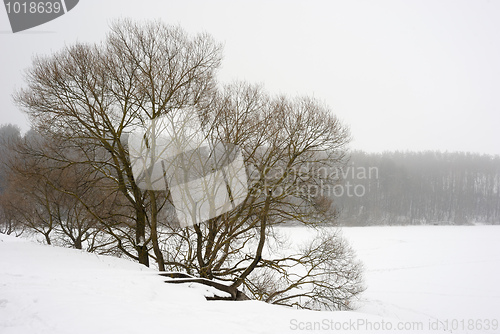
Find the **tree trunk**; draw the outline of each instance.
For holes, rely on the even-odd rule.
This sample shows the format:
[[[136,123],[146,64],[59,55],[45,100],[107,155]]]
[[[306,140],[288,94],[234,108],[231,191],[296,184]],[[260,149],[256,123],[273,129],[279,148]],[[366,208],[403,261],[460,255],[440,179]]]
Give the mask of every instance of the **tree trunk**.
[[[260,261],[262,257],[262,253],[266,238],[267,217],[268,217],[270,202],[271,204],[271,194],[269,193],[266,200],[263,211],[261,213],[260,236],[259,244],[258,244],[255,256],[252,262],[238,278],[234,282],[230,287],[236,289],[244,282],[246,278],[256,267]]]
[[[136,247],[138,255],[138,262],[148,267],[149,267],[149,256],[145,236],[146,225],[145,218],[145,213],[141,210],[137,210],[136,231]]]
[[[44,236],[48,245],[52,245],[51,244],[50,234],[49,236],[50,232],[46,233],[44,233]]]
[[[159,244],[158,239],[157,228],[158,208],[156,200],[156,197],[154,192],[150,190],[149,193],[151,204],[151,237],[153,248],[158,266],[160,271],[165,271],[165,262]]]
[[[78,235],[75,239],[74,244],[75,248],[81,250],[82,248],[82,239],[81,235]]]

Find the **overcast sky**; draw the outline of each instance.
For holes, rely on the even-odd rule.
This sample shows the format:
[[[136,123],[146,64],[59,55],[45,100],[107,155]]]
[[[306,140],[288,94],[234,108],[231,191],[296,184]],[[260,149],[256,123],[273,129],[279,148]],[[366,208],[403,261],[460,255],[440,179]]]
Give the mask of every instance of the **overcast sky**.
[[[500,1],[493,0],[443,1],[439,0],[363,1],[344,0],[340,1],[206,1],[179,1],[81,0],[75,8],[63,16],[45,24],[13,35],[4,8],[0,9],[0,123],[16,123],[24,130],[29,129],[28,121],[12,102],[11,93],[23,85],[22,72],[30,65],[33,54],[49,54],[77,41],[102,41],[113,18],[160,19],[167,23],[180,25],[192,33],[206,31],[225,44],[223,67],[219,74],[220,83],[241,80],[263,84],[272,94],[311,95],[328,104],[339,118],[350,127],[353,139],[351,148],[369,151],[414,150],[468,151],[500,155]]]

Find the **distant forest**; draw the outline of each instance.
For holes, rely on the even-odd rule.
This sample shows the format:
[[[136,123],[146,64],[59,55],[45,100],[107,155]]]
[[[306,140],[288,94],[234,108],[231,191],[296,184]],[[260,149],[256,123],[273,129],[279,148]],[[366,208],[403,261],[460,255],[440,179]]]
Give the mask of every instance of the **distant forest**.
[[[471,153],[403,152],[368,153],[357,151],[351,153],[351,158],[345,169],[338,172],[343,189],[339,187],[333,196],[334,206],[339,213],[340,225],[351,226],[385,225],[451,224],[457,225],[474,224],[500,224],[500,156],[494,156]]]
[[[333,199],[332,210],[338,213],[338,225],[349,226],[443,224],[463,225],[472,224],[500,224],[500,156],[483,155],[474,153],[410,152],[367,153],[360,151],[352,151],[348,161],[342,170],[330,171],[329,178],[338,179],[338,184],[332,188],[331,184],[323,185],[321,195]],[[5,190],[8,171],[5,166],[11,153],[6,147],[6,143],[20,137],[20,131],[16,126],[9,125],[1,127],[0,135],[0,194]]]

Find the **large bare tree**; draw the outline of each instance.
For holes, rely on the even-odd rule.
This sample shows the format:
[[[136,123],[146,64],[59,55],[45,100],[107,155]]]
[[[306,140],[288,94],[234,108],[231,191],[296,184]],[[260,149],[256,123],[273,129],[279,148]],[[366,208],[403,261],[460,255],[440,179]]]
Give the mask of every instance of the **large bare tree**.
[[[114,182],[117,190],[125,196],[134,212],[133,218],[135,234],[133,245],[137,252],[137,258],[140,263],[149,265],[147,225],[156,230],[155,211],[148,215],[148,207],[152,203],[154,211],[154,194],[141,190],[134,179],[126,146],[121,139],[132,129],[173,109],[200,104],[215,87],[214,75],[221,61],[221,46],[205,33],[190,38],[182,29],[155,22],[142,25],[125,20],[115,23],[103,44],[76,44],[48,57],[37,57],[27,72],[27,87],[16,94],[16,99],[32,119],[35,129],[44,135],[55,138],[76,150],[79,158],[75,160],[75,152],[67,156],[60,154],[54,159],[72,164],[76,162],[90,165],[98,172]],[[98,218],[100,213],[94,212]]]
[[[114,199],[116,210],[106,210],[91,201],[96,198],[82,195],[79,182],[61,184],[47,179],[48,173],[38,173],[55,190],[78,200],[97,224],[116,240],[116,248],[143,264],[149,265],[149,257],[154,258],[160,270],[180,270],[196,277],[195,281],[211,284],[230,293],[233,299],[238,298],[242,287],[253,297],[276,303],[314,308],[347,308],[349,300],[362,290],[360,268],[339,237],[320,237],[294,254],[273,254],[268,248],[280,243],[275,227],[285,223],[319,226],[332,223],[335,217],[328,194],[335,182],[323,171],[343,163],[349,133],[328,107],[310,98],[271,97],[261,87],[238,83],[221,87],[216,85],[215,74],[221,60],[221,46],[205,33],[190,38],[182,29],[155,22],[141,25],[126,20],[115,23],[103,44],[75,44],[49,57],[37,57],[27,73],[27,87],[17,92],[16,99],[32,119],[34,128],[51,144],[42,146],[24,145],[22,153],[42,160],[48,168],[81,170],[93,188]],[[248,189],[244,198],[231,209],[190,226],[180,222],[172,187],[157,192],[146,176],[149,189],[133,169],[127,137],[138,129],[147,128],[163,117],[175,114],[179,110],[188,110],[196,115],[202,139],[212,147],[238,151],[243,158]],[[187,161],[186,168],[214,169],[219,166],[197,156],[201,161]],[[151,132],[144,138],[145,146],[156,145]],[[214,279],[230,282],[226,285],[215,283]],[[265,285],[258,278],[269,277]],[[300,273],[290,273],[300,267]],[[225,181],[232,176],[224,174]],[[232,197],[229,183],[227,191]]]
[[[165,226],[162,234],[166,263],[169,268],[180,270],[205,278],[230,281],[228,292],[237,297],[237,288],[243,285],[251,296],[271,302],[314,308],[348,308],[348,300],[362,291],[361,278],[361,267],[355,263],[353,255],[339,235],[331,233],[327,239],[321,234],[294,254],[265,251],[272,245],[279,245],[282,241],[274,229],[278,226],[288,223],[317,227],[327,225],[331,226],[336,216],[331,210],[328,191],[332,190],[338,180],[329,178],[329,174],[325,172],[343,164],[349,135],[347,130],[327,107],[309,98],[270,97],[259,86],[237,83],[224,87],[209,105],[199,111],[208,139],[236,145],[242,150],[249,180],[249,193],[242,205],[205,223],[182,229]],[[273,290],[268,286],[265,293],[256,287],[262,285],[263,272],[275,281]],[[290,272],[299,268],[305,273],[295,275]],[[301,288],[315,288],[306,293]],[[283,275],[283,279],[276,278]]]

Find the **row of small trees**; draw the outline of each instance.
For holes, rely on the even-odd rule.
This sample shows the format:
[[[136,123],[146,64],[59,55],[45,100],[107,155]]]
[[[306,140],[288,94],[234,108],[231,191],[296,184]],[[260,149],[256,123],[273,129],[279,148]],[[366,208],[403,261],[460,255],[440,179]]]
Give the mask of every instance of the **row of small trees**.
[[[278,251],[282,242],[274,228],[291,221],[316,228],[332,222],[334,215],[330,210],[331,201],[324,196],[312,195],[306,190],[320,183],[315,169],[325,166],[333,167],[343,163],[348,133],[327,107],[309,98],[270,97],[261,87],[240,83],[223,86],[217,84],[215,74],[221,62],[221,46],[205,33],[192,37],[179,28],[167,26],[159,22],[138,24],[126,20],[115,23],[103,44],[76,44],[50,56],[36,58],[27,73],[27,87],[17,92],[15,99],[32,120],[33,130],[26,135],[9,138],[9,176],[2,195],[3,229],[10,232],[25,229],[43,236],[47,243],[61,242],[90,251],[127,256],[149,267],[151,259],[160,270],[179,271],[203,278],[226,281],[231,291],[241,288],[252,297],[280,304],[319,309],[342,309],[351,307],[352,298],[362,292],[361,269],[350,249],[338,234],[322,232],[308,245],[292,247],[286,252]],[[197,114],[207,139],[213,142],[231,143],[241,149],[249,179],[248,194],[242,204],[223,214],[195,226],[179,227],[170,192],[142,189],[134,174],[125,138],[130,131],[181,108],[188,108]]]
[[[344,182],[349,182],[353,188],[357,186],[357,197],[353,190],[351,196],[334,197],[337,207],[342,213],[340,220],[345,224],[361,225],[396,224],[402,225],[423,224],[470,224],[476,222],[492,224],[500,224],[500,157],[470,153],[429,152],[397,152],[375,153],[353,152],[350,164]]]

